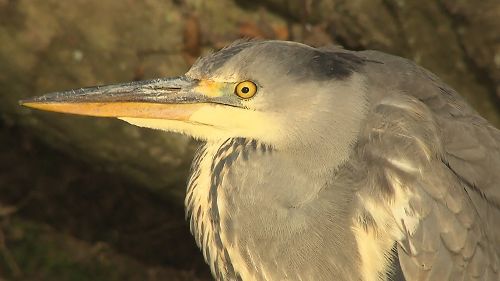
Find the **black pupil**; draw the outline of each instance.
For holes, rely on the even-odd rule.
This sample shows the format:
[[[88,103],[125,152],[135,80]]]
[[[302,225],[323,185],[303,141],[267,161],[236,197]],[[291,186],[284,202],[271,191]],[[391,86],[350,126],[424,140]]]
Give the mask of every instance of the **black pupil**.
[[[247,87],[243,87],[241,90],[241,92],[245,94],[249,92],[251,90]]]

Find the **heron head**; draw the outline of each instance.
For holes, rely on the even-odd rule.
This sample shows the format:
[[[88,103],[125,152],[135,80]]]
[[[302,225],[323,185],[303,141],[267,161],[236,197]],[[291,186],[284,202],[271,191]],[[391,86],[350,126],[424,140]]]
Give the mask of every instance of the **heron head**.
[[[339,135],[351,130],[350,124],[358,121],[364,102],[363,76],[359,73],[364,61],[353,54],[341,50],[333,51],[317,49],[298,43],[282,41],[240,41],[197,61],[185,75],[173,78],[166,78],[74,90],[54,93],[20,102],[25,106],[45,110],[76,114],[107,117],[115,117],[135,125],[182,133],[208,141],[232,137],[239,137],[255,139],[273,146],[287,146],[296,144],[311,143],[313,139],[321,141],[325,131],[335,129]]]

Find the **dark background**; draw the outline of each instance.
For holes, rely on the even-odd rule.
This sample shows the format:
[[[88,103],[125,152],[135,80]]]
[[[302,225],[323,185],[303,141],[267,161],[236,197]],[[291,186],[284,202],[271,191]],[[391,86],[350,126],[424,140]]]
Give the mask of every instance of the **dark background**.
[[[309,0],[262,0],[258,1],[226,0],[209,1],[201,0],[0,0],[0,280],[212,280],[184,220],[183,199],[187,172],[196,143],[184,137],[134,127],[116,120],[79,117],[32,111],[18,106],[19,99],[58,90],[183,74],[198,56],[220,48],[238,38],[251,37],[300,41],[315,46],[339,44],[349,49],[377,49],[411,59],[434,72],[461,93],[484,116],[499,128],[500,64],[500,5],[497,0],[470,1],[460,0],[339,0],[331,1]]]

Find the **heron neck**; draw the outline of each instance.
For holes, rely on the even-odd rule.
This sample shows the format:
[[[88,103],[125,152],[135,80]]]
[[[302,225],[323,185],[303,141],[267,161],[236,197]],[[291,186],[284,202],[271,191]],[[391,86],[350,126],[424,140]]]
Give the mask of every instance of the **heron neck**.
[[[349,228],[349,206],[352,197],[351,186],[332,184],[335,174],[311,173],[310,168],[319,166],[314,161],[321,161],[319,157],[313,156],[304,157],[305,152],[292,153],[276,150],[255,141],[243,139],[231,139],[222,143],[208,144],[201,150],[196,159],[186,202],[192,230],[216,278],[220,280],[237,280],[238,276],[245,280],[264,280],[267,271],[283,274],[270,280],[299,280],[301,272],[307,272],[307,266],[318,267],[330,272],[324,275],[342,277],[351,275],[349,267],[336,268],[335,259],[351,260],[351,264],[357,264],[352,255],[355,245],[351,232],[344,230]],[[273,260],[282,260],[283,267],[276,270]],[[323,222],[335,220],[335,228]],[[339,249],[332,253],[323,253],[326,249]],[[304,255],[315,262],[304,263]],[[332,256],[328,262],[319,256]],[[341,240],[344,246],[332,245]],[[312,276],[308,276],[315,280],[323,280]],[[312,240],[310,232],[316,233]],[[296,249],[290,253],[285,249]],[[258,261],[249,257],[260,257]]]

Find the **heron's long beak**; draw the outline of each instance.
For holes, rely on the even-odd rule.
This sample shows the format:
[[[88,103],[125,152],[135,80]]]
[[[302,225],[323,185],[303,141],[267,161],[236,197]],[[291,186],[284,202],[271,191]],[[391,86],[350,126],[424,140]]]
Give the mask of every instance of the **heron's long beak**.
[[[200,81],[184,77],[158,79],[105,86],[101,86],[53,93],[42,96],[20,101],[20,105],[43,110],[74,114],[105,117],[126,117],[156,119],[163,119],[185,121],[205,103],[225,103],[216,95],[211,95],[205,91],[200,92]],[[212,92],[220,92],[218,88]]]

